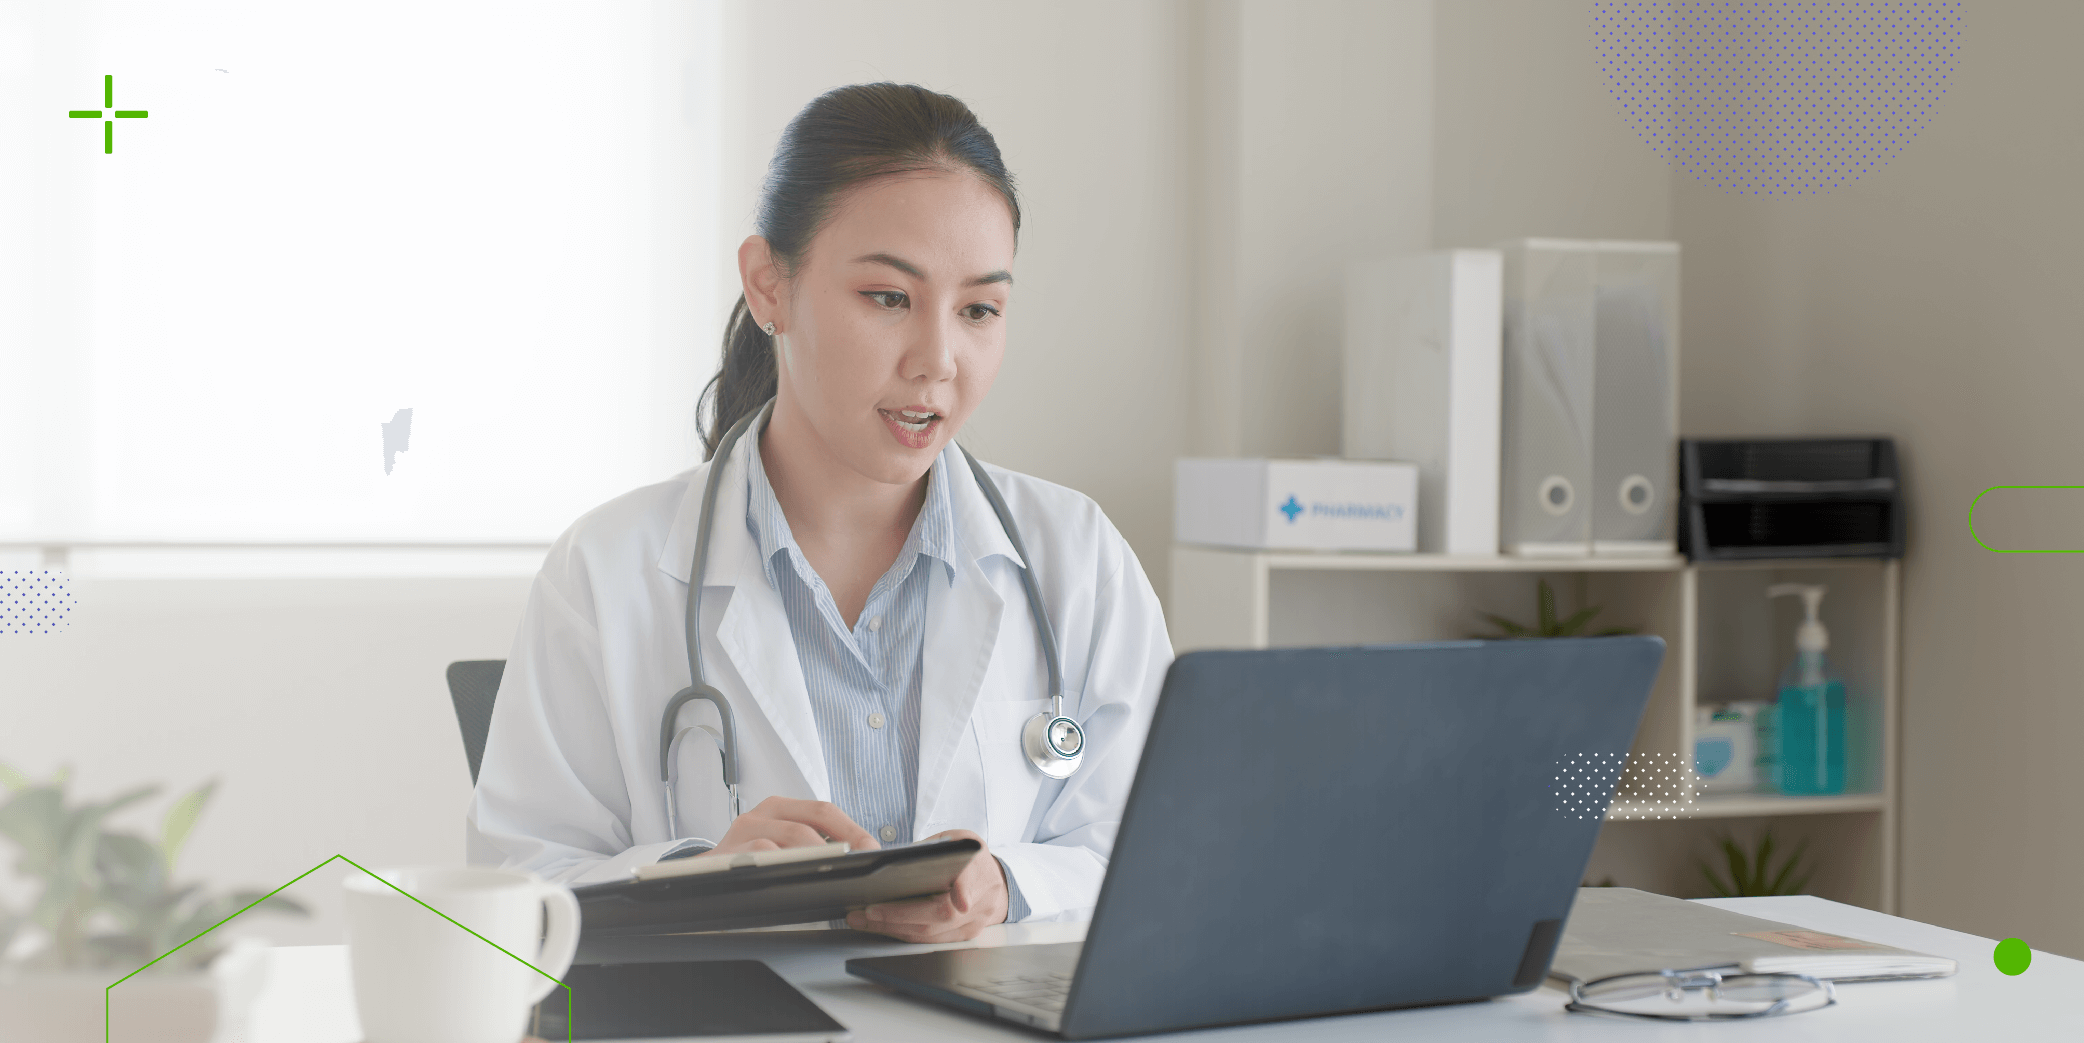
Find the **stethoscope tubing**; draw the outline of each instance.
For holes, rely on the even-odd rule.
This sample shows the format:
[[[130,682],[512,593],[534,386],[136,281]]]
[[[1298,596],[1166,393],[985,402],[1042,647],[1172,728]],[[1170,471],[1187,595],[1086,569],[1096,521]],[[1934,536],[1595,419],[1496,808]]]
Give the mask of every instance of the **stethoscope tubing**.
[[[710,702],[718,709],[721,732],[705,729],[716,735],[722,757],[722,775],[731,803],[733,816],[741,814],[737,733],[734,714],[725,695],[705,681],[700,630],[700,596],[713,526],[714,507],[726,462],[740,437],[773,410],[771,399],[736,422],[721,438],[710,458],[688,583],[685,632],[691,684],[670,699],[662,715],[660,735],[660,779],[664,792],[669,831],[676,840],[681,834],[676,795],[678,749],[680,741],[695,728],[675,729],[678,713],[687,702],[698,699]],[[1033,562],[1001,492],[974,454],[962,453],[1021,562],[1021,581],[1047,665],[1051,721],[1063,718],[1062,669],[1053,627],[1045,610]],[[1064,775],[1049,774],[1060,779],[1076,768],[1076,756],[1057,753],[1070,763]],[[1083,751],[1083,736],[1080,732],[1078,750]]]

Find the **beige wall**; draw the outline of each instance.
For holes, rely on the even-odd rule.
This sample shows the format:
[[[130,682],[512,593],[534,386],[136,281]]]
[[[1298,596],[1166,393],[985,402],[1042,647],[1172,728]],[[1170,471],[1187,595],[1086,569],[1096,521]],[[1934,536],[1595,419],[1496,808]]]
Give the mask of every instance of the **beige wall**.
[[[1902,907],[1906,915],[1983,936],[2023,938],[2035,947],[2084,958],[2084,901],[2077,894],[2084,853],[2084,787],[2075,770],[2074,741],[2084,733],[2084,644],[2074,638],[2084,563],[2069,555],[1992,555],[1976,546],[1966,528],[1969,501],[1990,484],[2077,483],[2084,437],[2075,422],[2084,373],[2076,304],[2084,295],[2084,211],[2078,204],[2084,161],[2074,110],[2084,82],[2071,48],[2084,34],[2084,6],[2046,2],[1973,8],[1964,55],[1930,124],[1894,161],[1829,194],[1784,200],[1734,196],[1680,179],[1675,222],[1687,256],[1683,426],[1695,434],[1887,433],[1896,436],[1907,474],[1910,549],[1905,565]]]
[[[1580,0],[1457,0],[1439,5],[1435,43],[1436,87],[1433,218],[1436,247],[1488,247],[1509,239],[1533,236],[1660,239],[1670,237],[1671,178],[1665,163],[1642,145],[1607,95],[1591,50],[1589,4]]]
[[[1344,268],[1357,258],[1424,248],[1429,230],[1432,4],[1415,0],[1218,0],[1196,6],[1195,172],[1199,181],[1194,216],[1195,255],[1192,452],[1199,455],[1312,455],[1339,453]]]

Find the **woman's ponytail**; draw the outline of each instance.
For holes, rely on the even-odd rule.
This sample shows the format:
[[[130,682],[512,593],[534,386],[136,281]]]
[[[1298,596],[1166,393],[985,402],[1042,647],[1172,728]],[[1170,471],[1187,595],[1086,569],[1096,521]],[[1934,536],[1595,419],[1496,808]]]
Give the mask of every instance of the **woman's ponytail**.
[[[783,131],[767,173],[754,217],[754,231],[766,240],[769,256],[786,279],[805,256],[810,239],[831,215],[842,192],[878,178],[928,172],[969,171],[1000,192],[1010,210],[1016,237],[1021,223],[1013,181],[990,134],[961,100],[914,85],[883,82],[836,87],[810,102]],[[730,426],[775,395],[778,381],[773,338],[757,327],[742,294],[726,325],[721,366],[698,402],[697,420],[709,456]]]
[[[727,321],[719,371],[706,386],[697,406],[698,421],[705,412],[710,419],[702,432],[706,457],[713,454],[724,433],[739,420],[759,407],[775,394],[778,378],[773,339],[755,324],[742,294]]]

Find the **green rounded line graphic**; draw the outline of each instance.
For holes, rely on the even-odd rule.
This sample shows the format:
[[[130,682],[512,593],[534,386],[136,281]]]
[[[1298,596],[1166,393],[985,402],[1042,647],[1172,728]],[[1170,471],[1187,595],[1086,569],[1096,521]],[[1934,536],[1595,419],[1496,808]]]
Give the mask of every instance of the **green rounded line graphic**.
[[[572,1041],[572,995],[570,986],[532,964],[444,914],[394,884],[343,855],[336,854],[228,916],[104,988],[104,1043],[110,1043],[111,1025],[111,990],[188,945],[334,861],[343,862],[390,887],[408,899],[539,974],[556,982],[565,992],[567,1004],[566,1021],[568,1043]]]
[[[1999,554],[2073,554],[2084,553],[2084,548],[1995,548],[1983,541],[1975,530],[1974,518],[1976,506],[1983,497],[1994,491],[2008,489],[2084,489],[2084,485],[1993,485],[1980,492],[1971,502],[1969,510],[1969,527],[1972,539],[1987,551]]]

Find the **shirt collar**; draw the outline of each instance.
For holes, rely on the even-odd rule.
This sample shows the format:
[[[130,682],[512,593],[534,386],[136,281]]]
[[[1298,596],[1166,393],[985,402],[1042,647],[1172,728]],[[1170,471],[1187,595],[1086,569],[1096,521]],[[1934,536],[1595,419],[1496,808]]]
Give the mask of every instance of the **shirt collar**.
[[[957,542],[950,486],[952,448],[944,448],[929,469],[925,500],[904,545],[891,569],[899,577],[909,574],[917,555],[926,555],[942,565],[949,583],[954,581]],[[779,589],[775,568],[776,556],[785,551],[792,562],[801,557],[801,551],[769,482],[759,448],[759,432],[749,432],[746,466],[748,489],[746,522],[757,544],[768,581]]]

